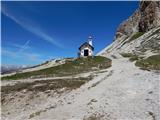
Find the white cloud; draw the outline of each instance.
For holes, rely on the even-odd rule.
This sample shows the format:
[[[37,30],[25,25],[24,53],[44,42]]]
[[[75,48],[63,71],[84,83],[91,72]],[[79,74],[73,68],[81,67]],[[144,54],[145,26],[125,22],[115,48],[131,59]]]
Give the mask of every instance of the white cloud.
[[[35,53],[31,52],[33,53],[27,52],[19,52],[11,50],[9,50],[4,48],[3,47],[1,52],[2,54],[3,59],[4,58],[11,59],[11,58],[16,60],[16,59],[20,60],[20,59],[24,60],[22,59],[27,59],[29,61],[37,62],[41,62],[44,61],[43,56],[41,54]]]
[[[1,50],[1,54],[5,56],[15,57],[14,58],[16,57],[14,52],[7,50],[2,48]]]
[[[18,53],[22,52],[27,48],[28,48],[30,41],[29,39],[28,41],[26,41],[24,45],[20,45],[20,50],[19,48]]]
[[[42,29],[39,28],[41,27],[39,27],[32,21],[28,19],[25,18],[27,17],[20,16],[18,17],[12,14],[11,11],[9,11],[6,7],[5,5],[5,8],[2,4],[1,6],[1,10],[4,15],[11,19],[26,30],[30,32],[44,40],[58,47],[63,48],[63,45],[58,42],[50,36],[48,34],[44,33]]]
[[[18,49],[22,48],[23,45],[15,43],[13,43],[9,46],[14,47]],[[31,49],[31,47],[29,45],[24,48],[26,49]]]

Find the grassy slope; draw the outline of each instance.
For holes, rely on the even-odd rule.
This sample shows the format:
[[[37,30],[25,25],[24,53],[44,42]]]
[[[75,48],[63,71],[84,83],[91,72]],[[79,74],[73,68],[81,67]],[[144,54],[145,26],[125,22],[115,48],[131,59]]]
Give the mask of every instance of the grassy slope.
[[[144,58],[137,55],[130,53],[122,53],[120,54],[124,57],[128,57],[130,61],[136,61],[135,65],[141,68],[141,69],[148,70],[160,70],[160,54],[154,55],[151,56],[145,59],[142,59]]]
[[[18,83],[14,85],[12,85],[2,86],[1,92],[3,93],[1,94],[7,94],[13,92],[19,92],[25,89],[25,90],[29,91],[33,91],[38,92],[38,91],[43,92],[49,90],[55,90],[63,88],[66,88],[70,90],[70,89],[74,89],[78,88],[83,84],[86,82],[87,82],[93,78],[91,76],[86,78],[80,78],[82,77],[78,78],[68,79],[63,79],[49,80],[35,81],[30,83],[26,82]]]
[[[82,58],[78,58],[75,60],[71,61],[69,60],[65,62],[67,63],[57,66],[48,68],[41,70],[29,72],[22,73],[18,73],[14,75],[10,76],[3,77],[2,80],[7,79],[22,79],[29,78],[37,76],[44,77],[63,76],[68,75],[72,75],[89,71],[96,69],[103,69],[107,68],[111,66],[111,60],[107,58],[99,56],[94,56],[96,57],[91,58],[93,57]]]
[[[140,57],[135,54],[129,53],[122,53],[120,54],[124,57],[129,57],[130,62],[131,61],[134,61],[140,59]]]
[[[138,32],[134,34],[127,42],[130,42],[138,38],[144,34],[144,32]]]
[[[148,57],[148,58],[136,61],[135,65],[140,67],[141,69],[145,69],[149,70],[147,69],[156,70],[160,70],[160,54],[156,55],[155,55]]]

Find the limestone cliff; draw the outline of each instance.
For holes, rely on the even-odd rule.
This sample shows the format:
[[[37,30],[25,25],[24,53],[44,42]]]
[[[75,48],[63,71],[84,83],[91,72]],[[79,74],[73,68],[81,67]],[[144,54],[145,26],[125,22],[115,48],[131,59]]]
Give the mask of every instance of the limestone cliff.
[[[140,1],[139,8],[135,11],[131,17],[130,17],[125,21],[121,23],[117,30],[115,37],[115,39],[120,38],[123,36],[125,36],[129,37],[132,33],[137,32],[146,32],[158,26],[160,26],[160,1]]]

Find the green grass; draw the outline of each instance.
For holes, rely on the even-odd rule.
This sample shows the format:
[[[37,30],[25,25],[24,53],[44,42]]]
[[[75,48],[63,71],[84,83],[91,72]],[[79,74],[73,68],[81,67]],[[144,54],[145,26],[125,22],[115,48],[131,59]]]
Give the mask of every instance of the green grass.
[[[70,78],[66,79],[62,79],[46,80],[42,80],[30,82],[23,82],[17,83],[13,85],[11,85],[1,86],[1,102],[3,106],[7,101],[11,101],[11,99],[7,99],[9,98],[7,96],[13,95],[17,93],[17,92],[25,94],[27,93],[25,92],[29,93],[33,93],[29,95],[29,98],[30,100],[36,98],[34,97],[39,97],[39,93],[42,92],[46,95],[49,96],[50,96],[52,92],[50,91],[54,91],[56,94],[60,95],[65,92],[68,91],[79,88],[80,87],[84,84],[93,79],[94,76],[88,76],[88,77]],[[34,117],[35,114],[32,114],[31,117]],[[15,99],[14,96],[12,99]]]
[[[120,54],[124,57],[130,58],[128,59],[133,62],[134,61],[136,61],[143,58],[135,54],[131,53],[122,53]]]
[[[111,66],[111,60],[107,58],[100,56],[94,56],[96,57],[91,58],[93,57],[82,58],[78,58],[72,61],[69,60],[64,64],[52,67],[41,70],[29,72],[22,73],[18,73],[14,75],[3,77],[2,76],[2,80],[10,80],[25,79],[29,78],[46,77],[61,76],[74,75],[80,73],[88,72],[89,71],[93,71],[95,69],[103,69],[107,68]]]
[[[134,55],[130,57],[129,60],[132,61],[132,62],[140,59],[141,58],[136,55]]]
[[[104,116],[104,114],[101,115],[101,114],[94,113],[88,117],[83,119],[84,120],[101,120]]]
[[[127,42],[130,42],[138,38],[144,34],[144,32],[138,32],[134,34]]]
[[[136,61],[135,64],[137,66],[144,70],[160,70],[160,54],[151,56],[145,59],[144,58],[139,56],[135,54],[129,53],[121,53],[122,56],[125,57],[129,58],[130,61]]]
[[[30,114],[29,119],[30,119],[41,114],[41,112],[44,112],[42,111],[37,111],[37,112]]]
[[[83,120],[97,120],[99,119],[95,116],[91,116],[85,119]]]
[[[45,80],[30,82],[26,82],[18,83],[14,85],[12,85],[2,86],[1,89],[2,94],[7,94],[13,92],[19,92],[23,90],[38,92],[43,92],[49,90],[55,90],[63,88],[67,88],[69,90],[75,89],[80,87],[80,86],[84,84],[93,78],[92,76],[88,76],[90,77],[81,78],[83,77],[78,78],[62,79],[49,80]]]
[[[160,54],[156,55],[154,55],[149,57],[145,59],[137,60],[135,64],[137,66],[141,68],[141,69],[148,70],[160,70]]]

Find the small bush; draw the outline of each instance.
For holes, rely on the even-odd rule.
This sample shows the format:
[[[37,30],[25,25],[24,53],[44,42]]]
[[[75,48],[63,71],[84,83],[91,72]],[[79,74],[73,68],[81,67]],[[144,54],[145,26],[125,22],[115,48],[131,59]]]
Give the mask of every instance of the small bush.
[[[137,55],[133,55],[132,58],[131,56],[129,60],[133,62],[134,61],[139,60],[139,57]]]
[[[100,114],[94,113],[88,117],[83,119],[84,120],[99,120],[103,119],[104,115],[103,113],[102,115]]]
[[[36,116],[40,115],[41,111],[40,111],[30,114],[29,119],[30,119]]]
[[[127,42],[130,42],[138,38],[144,34],[144,32],[138,32],[134,34]]]
[[[132,57],[134,55],[131,53],[122,53],[120,54],[124,57]]]

